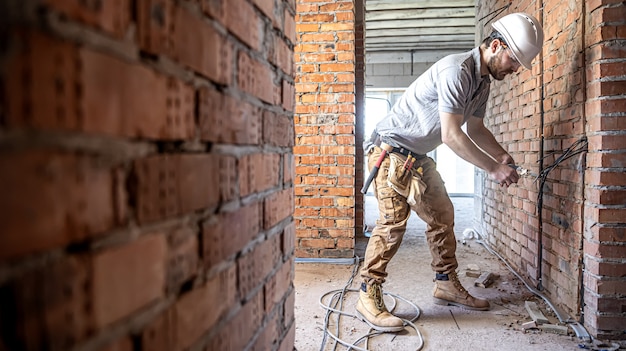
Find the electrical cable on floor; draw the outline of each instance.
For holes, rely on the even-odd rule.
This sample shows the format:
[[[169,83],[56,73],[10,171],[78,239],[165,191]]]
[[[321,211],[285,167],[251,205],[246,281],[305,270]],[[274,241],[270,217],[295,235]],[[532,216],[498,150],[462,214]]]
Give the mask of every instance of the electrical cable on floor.
[[[319,302],[321,307],[326,310],[324,322],[324,336],[321,344],[320,351],[324,350],[329,335],[334,340],[332,350],[336,350],[339,343],[350,350],[368,351],[368,343],[369,339],[382,334],[390,334],[374,330],[371,327],[366,335],[361,336],[352,343],[343,340],[339,337],[340,331],[340,322],[341,316],[345,316],[357,318],[356,315],[348,313],[343,310],[344,301],[346,293],[358,293],[359,289],[350,289],[354,279],[357,275],[361,260],[357,258],[356,263],[349,279],[342,289],[331,290],[321,296]],[[413,322],[419,318],[421,311],[417,305],[398,295],[390,293],[383,294],[394,298],[393,305],[389,308],[389,312],[393,312],[397,305],[397,301],[401,300],[412,306],[415,310],[415,316],[411,319],[402,319],[406,327],[409,327],[415,330],[418,340],[417,351],[421,350],[424,345],[424,340],[422,334]],[[335,333],[334,335],[329,329],[329,323],[332,314],[337,314]],[[325,301],[329,295],[333,295],[327,305]],[[364,348],[356,346],[365,341]]]
[[[563,313],[556,308],[546,296],[539,291],[530,286],[511,266],[502,256],[486,244],[483,240],[480,239],[476,241],[488,250],[489,252],[499,258],[508,268],[527,288],[531,292],[537,296],[543,299],[546,303],[554,312],[556,316],[561,323],[570,325],[578,337],[582,340],[586,341],[590,341],[591,339],[590,335],[587,332],[579,323],[568,316],[563,315]],[[480,235],[477,236],[480,238]]]

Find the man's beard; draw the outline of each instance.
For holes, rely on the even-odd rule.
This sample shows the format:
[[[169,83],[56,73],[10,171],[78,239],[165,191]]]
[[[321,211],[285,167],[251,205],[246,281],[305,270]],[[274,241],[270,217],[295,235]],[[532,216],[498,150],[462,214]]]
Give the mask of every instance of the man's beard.
[[[502,53],[497,54],[499,55],[492,56],[489,60],[487,64],[487,67],[490,74],[494,79],[499,80],[503,80],[507,73],[498,69],[499,66],[501,66],[502,58]]]

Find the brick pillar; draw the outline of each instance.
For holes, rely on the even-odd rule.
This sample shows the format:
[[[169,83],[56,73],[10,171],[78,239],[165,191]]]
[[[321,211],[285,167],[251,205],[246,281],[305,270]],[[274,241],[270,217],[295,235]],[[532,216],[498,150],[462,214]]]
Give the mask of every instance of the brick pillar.
[[[585,325],[591,333],[599,338],[626,340],[624,332],[626,304],[626,235],[626,178],[623,173],[626,166],[625,120],[626,116],[626,80],[623,75],[626,62],[626,4],[622,1],[594,0],[586,2],[585,33],[587,97],[586,112],[587,121],[586,128],[589,139],[589,149],[585,179],[586,200],[585,204],[584,279],[584,313]]]
[[[294,148],[295,164],[295,185],[296,256],[319,258],[350,258],[354,256],[355,212],[355,161],[355,13],[353,1],[323,1],[315,2],[299,0],[297,4],[296,18],[297,44],[295,48],[296,81],[296,144]]]
[[[292,350],[295,338],[293,271],[295,228],[293,220],[293,115],[294,99],[293,60],[295,2],[287,0],[229,0],[205,1],[143,0],[93,1],[65,0],[6,0],[0,6],[0,207],[0,350],[231,350]]]

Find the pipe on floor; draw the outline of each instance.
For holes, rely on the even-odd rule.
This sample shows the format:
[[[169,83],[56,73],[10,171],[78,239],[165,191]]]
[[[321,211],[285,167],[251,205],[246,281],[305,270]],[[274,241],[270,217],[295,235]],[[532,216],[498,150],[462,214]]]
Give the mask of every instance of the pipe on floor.
[[[295,263],[313,263],[334,264],[339,264],[350,265],[359,263],[359,257],[354,257],[352,258],[295,258]]]

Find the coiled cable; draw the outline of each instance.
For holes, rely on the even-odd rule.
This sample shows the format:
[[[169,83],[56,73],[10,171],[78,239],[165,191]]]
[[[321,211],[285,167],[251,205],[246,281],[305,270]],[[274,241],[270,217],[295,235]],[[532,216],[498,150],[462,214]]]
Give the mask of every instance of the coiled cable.
[[[361,336],[352,343],[341,339],[339,335],[340,329],[340,321],[342,316],[358,318],[356,315],[348,313],[343,310],[346,293],[358,293],[359,289],[353,289],[349,288],[357,275],[361,260],[357,258],[357,263],[354,267],[351,275],[347,282],[342,289],[337,289],[326,292],[321,296],[319,301],[320,305],[326,312],[324,320],[324,336],[320,347],[320,351],[324,351],[327,342],[329,337],[333,339],[333,345],[332,350],[336,350],[339,343],[349,350],[368,351],[368,343],[369,339],[382,334],[389,334],[370,328],[367,334]],[[397,301],[402,300],[414,308],[415,312],[415,316],[410,319],[402,319],[404,323],[405,327],[409,327],[415,330],[418,340],[417,351],[421,350],[424,345],[424,340],[422,334],[414,323],[421,315],[421,311],[418,306],[406,299],[398,295],[390,293],[382,293],[393,298],[393,305],[389,309],[392,313],[397,306]],[[331,332],[329,328],[330,320],[333,314],[337,314],[335,333]],[[365,341],[364,347],[356,346]],[[330,295],[330,301],[326,302]]]

